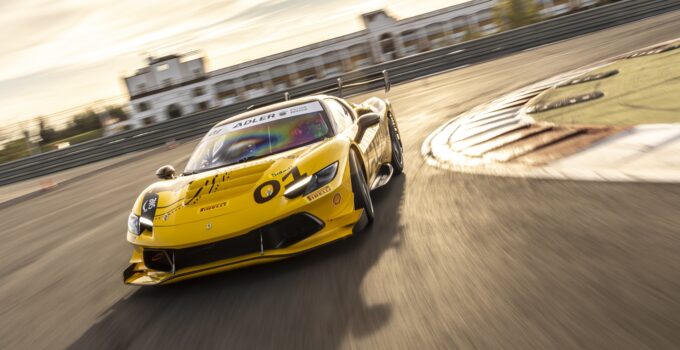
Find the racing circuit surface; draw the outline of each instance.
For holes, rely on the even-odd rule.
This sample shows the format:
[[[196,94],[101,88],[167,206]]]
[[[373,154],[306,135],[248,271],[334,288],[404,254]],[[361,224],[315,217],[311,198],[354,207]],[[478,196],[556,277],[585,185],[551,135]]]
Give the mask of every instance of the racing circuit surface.
[[[155,288],[124,287],[121,277],[131,250],[124,238],[126,219],[137,193],[155,179],[154,171],[166,162],[182,168],[194,143],[189,143],[64,186],[46,194],[0,210],[3,226],[0,249],[0,349],[200,348],[260,349],[409,348],[680,348],[680,216],[680,189],[677,185],[570,182],[461,175],[425,166],[419,149],[426,136],[449,117],[523,85],[611,56],[680,36],[680,13],[676,12],[395,87],[391,94],[406,149],[406,173],[375,193],[376,222],[363,234],[289,260]]]

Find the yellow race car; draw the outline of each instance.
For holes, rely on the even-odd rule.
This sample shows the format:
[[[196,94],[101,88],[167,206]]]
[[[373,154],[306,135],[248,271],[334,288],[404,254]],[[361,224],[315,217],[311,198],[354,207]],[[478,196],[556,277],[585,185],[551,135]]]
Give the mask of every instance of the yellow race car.
[[[161,180],[148,187],[138,196],[128,220],[127,239],[133,247],[130,265],[124,272],[124,283],[139,285],[163,284],[289,257],[359,232],[372,221],[374,214],[370,191],[386,184],[393,175],[401,173],[403,168],[402,144],[394,112],[388,101],[373,97],[358,105],[333,96],[318,95],[283,102],[247,112],[220,122],[207,133],[196,147],[183,172],[177,175],[171,166],[161,167],[156,174]]]

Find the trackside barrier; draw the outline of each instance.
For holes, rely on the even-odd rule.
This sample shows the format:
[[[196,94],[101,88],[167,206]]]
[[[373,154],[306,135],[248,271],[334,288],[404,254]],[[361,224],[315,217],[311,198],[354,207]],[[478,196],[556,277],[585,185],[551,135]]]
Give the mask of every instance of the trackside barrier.
[[[124,132],[9,162],[0,165],[0,186],[57,172],[133,152],[165,145],[169,141],[195,138],[202,135],[217,122],[243,112],[250,106],[260,106],[292,98],[318,93],[348,96],[383,88],[385,81],[383,71],[388,71],[391,84],[402,83],[454,68],[489,60],[520,51],[673,11],[680,10],[680,0],[626,0],[504,32],[361,69],[336,77],[328,78],[294,87],[285,94],[278,92],[257,98]]]

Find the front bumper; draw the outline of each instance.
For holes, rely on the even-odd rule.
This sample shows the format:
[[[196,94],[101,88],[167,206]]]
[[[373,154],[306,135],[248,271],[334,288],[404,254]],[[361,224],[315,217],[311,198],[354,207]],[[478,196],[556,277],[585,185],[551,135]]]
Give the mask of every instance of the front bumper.
[[[253,230],[245,234],[220,241],[181,249],[165,249],[136,247],[131,260],[132,264],[124,271],[123,275],[125,284],[144,285],[152,285],[169,283],[200,276],[283,259],[320,246],[350,235],[353,227],[361,215],[361,210],[357,210],[325,222],[309,213],[298,213]]]

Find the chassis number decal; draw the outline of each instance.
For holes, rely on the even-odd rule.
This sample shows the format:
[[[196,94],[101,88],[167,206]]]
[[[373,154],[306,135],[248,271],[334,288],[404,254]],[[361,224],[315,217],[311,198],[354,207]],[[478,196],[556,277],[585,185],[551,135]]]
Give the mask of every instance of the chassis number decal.
[[[277,195],[280,190],[280,183],[275,180],[270,180],[261,184],[255,189],[254,194],[254,199],[257,203],[261,204],[266,202],[270,200]],[[267,190],[263,195],[263,190]]]
[[[258,204],[262,204],[274,198],[278,194],[281,189],[281,183],[276,180],[269,180],[257,186],[254,192],[254,199]],[[283,187],[286,189],[294,183],[298,181],[299,179],[304,178],[308,174],[301,174],[297,166],[290,169],[282,178],[282,182],[291,177],[292,181]]]

